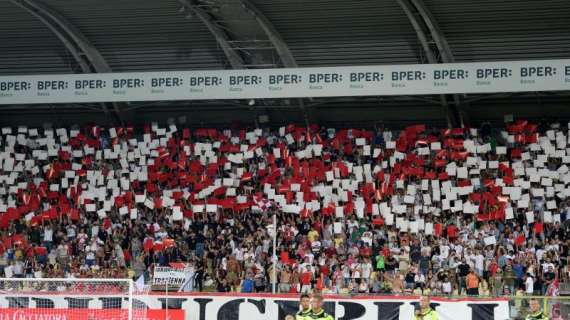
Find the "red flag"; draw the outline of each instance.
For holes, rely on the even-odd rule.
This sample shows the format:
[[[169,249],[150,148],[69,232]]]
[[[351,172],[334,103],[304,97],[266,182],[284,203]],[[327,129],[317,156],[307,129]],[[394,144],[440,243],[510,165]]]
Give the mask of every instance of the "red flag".
[[[247,182],[251,180],[252,180],[252,173],[248,172],[244,172],[241,178],[242,183],[243,182]]]
[[[522,234],[520,234],[515,240],[515,246],[521,246],[526,240],[525,236]]]
[[[373,219],[372,223],[375,224],[373,225],[382,226],[384,224],[384,220],[381,218],[380,217]]]
[[[544,232],[544,227],[543,223],[539,222],[538,222],[534,224],[534,233],[536,234],[540,234]]]
[[[301,210],[300,213],[301,218],[305,219],[310,217],[312,213],[311,210],[305,208]]]
[[[434,232],[436,236],[441,236],[442,234],[442,225],[440,223],[436,223],[434,226]]]
[[[47,256],[48,252],[47,254],[47,248],[42,246],[40,247],[36,247],[35,250],[35,254],[39,256]]]
[[[155,243],[154,243],[153,247],[152,247],[154,251],[162,251],[164,248],[164,244],[161,242],[157,242]]]
[[[148,252],[149,251],[153,248],[154,242],[152,238],[146,238],[143,243],[143,249]]]
[[[79,220],[79,213],[78,209],[71,209],[69,213],[70,217],[70,218],[72,221],[76,221]]]
[[[154,207],[155,209],[159,209],[162,208],[162,198],[158,197],[154,198]]]
[[[164,239],[163,242],[163,247],[166,249],[173,247],[177,246],[176,245],[174,239]]]

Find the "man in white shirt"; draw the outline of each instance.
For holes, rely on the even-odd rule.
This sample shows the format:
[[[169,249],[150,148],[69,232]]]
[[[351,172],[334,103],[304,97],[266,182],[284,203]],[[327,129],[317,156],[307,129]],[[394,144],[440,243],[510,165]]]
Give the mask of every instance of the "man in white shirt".
[[[358,228],[358,222],[354,219],[354,215],[348,223],[347,224],[350,235],[353,231]]]
[[[484,257],[480,251],[477,251],[476,256],[475,254],[474,258],[475,269],[477,273],[481,278],[483,276],[484,264]]]
[[[535,253],[537,258],[537,261],[541,261],[543,256],[545,252],[546,251],[541,248],[539,249],[537,249]]]
[[[14,263],[13,268],[13,277],[16,278],[24,278],[24,265],[22,261],[20,260],[18,260]]]
[[[368,284],[372,271],[372,265],[371,263],[367,258],[361,265],[362,274],[361,275],[362,279]]]
[[[451,246],[452,250],[454,250],[457,254],[458,256],[462,256],[463,252],[463,248],[464,249],[462,245],[460,244],[452,244]]]
[[[245,251],[240,247],[236,247],[233,251],[233,254],[238,262],[242,262],[244,258],[243,252]]]
[[[466,254],[465,252],[465,257],[467,264],[471,267],[469,268],[475,269],[475,256],[471,251],[471,249],[467,249]]]
[[[50,225],[49,224],[45,227],[44,232],[44,244],[48,251],[50,251],[52,246],[53,240],[53,231]]]
[[[555,267],[554,265],[550,260],[550,258],[546,258],[544,263],[542,265],[542,272],[544,273],[548,272],[549,268],[555,269],[553,268]]]
[[[443,260],[447,259],[449,255],[450,247],[448,246],[446,241],[444,240],[440,246],[440,255]]]
[[[533,295],[534,287],[534,280],[530,274],[528,272],[525,277],[525,293],[528,295]]]

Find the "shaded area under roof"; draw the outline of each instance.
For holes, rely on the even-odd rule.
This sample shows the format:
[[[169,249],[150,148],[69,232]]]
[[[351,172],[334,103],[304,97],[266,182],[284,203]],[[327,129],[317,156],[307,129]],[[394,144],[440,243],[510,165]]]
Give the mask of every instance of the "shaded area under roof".
[[[218,40],[196,15],[181,9],[180,0],[33,0],[47,5],[62,15],[90,41],[115,72],[138,71],[226,69],[232,68]],[[298,65],[303,67],[316,66],[426,63],[425,54],[415,31],[397,0],[250,0],[268,19],[286,43]],[[474,2],[467,0],[423,0],[446,38],[456,61],[475,61],[570,58],[570,3],[566,0],[483,0]],[[8,0],[0,0],[0,75],[75,73],[80,72],[76,61],[57,37],[38,19]],[[308,109],[314,121],[330,123],[347,121],[360,122],[391,121],[395,122],[444,121],[444,114],[436,96],[424,100],[402,97],[395,99],[380,97],[377,102],[364,99],[331,99]],[[191,103],[159,102],[140,109],[145,114],[129,109],[133,104],[124,105],[127,121],[141,121],[191,112],[197,123],[230,123],[235,119],[253,121],[259,114],[269,114],[273,122],[302,121],[295,101],[261,101],[252,109],[241,101],[200,101]],[[256,27],[256,22],[238,0],[187,0],[206,12],[214,25],[227,34],[233,48],[249,63],[282,65],[274,53],[264,55],[265,50],[273,50],[267,36]],[[543,97],[528,96],[488,98],[465,104],[461,107],[474,122],[491,118],[497,120],[506,112],[515,112],[535,118],[568,114],[568,96]],[[53,115],[60,111],[71,119],[97,114],[104,119],[99,106],[86,105],[29,106],[27,113],[38,111],[38,121],[46,114]],[[0,108],[1,120],[12,121],[23,111],[9,106]],[[468,101],[474,97],[465,96],[463,100]]]

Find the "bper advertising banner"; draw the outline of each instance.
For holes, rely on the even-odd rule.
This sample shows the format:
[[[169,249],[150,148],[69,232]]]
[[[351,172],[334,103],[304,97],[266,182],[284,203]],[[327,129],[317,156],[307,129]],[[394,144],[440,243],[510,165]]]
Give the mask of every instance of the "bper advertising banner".
[[[320,97],[357,96],[419,95],[433,94],[519,92],[570,90],[570,59],[564,60],[549,60],[471,63],[364,66],[281,69],[232,70],[212,71],[185,71],[60,75],[12,76],[0,77],[0,104],[60,103],[183,100]]]
[[[298,297],[290,295],[192,294],[177,293],[166,296],[161,294],[135,295],[133,314],[136,319],[163,320],[283,320],[287,314],[295,314],[299,309]],[[32,295],[0,295],[0,314],[1,320],[9,319],[17,310],[21,315],[34,314],[62,314],[61,310],[68,309],[65,320],[79,319],[73,315],[85,316],[94,315],[96,319],[124,317],[128,303],[128,296],[45,294]],[[419,302],[419,297],[377,296],[348,298],[337,296],[325,296],[324,309],[337,320],[412,320],[415,305]],[[432,297],[432,306],[439,314],[441,320],[502,320],[509,319],[509,304],[507,299],[449,299]],[[26,320],[38,320],[39,318],[22,317]],[[122,309],[112,309],[122,305]],[[57,319],[54,317],[46,317],[45,319]],[[44,308],[37,309],[36,305]]]

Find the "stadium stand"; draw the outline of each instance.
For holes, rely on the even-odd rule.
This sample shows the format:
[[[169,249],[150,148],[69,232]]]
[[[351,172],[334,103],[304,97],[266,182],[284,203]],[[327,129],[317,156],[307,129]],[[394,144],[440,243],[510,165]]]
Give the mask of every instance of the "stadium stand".
[[[275,129],[228,130],[164,127],[149,123],[139,134],[131,127],[102,128],[97,126],[53,129],[3,128],[1,138],[0,213],[0,274],[6,277],[129,278],[151,277],[154,267],[190,263],[194,279],[185,290],[261,292],[271,290],[272,214],[277,214],[278,292],[445,294],[555,294],[560,282],[567,281],[570,242],[564,224],[569,214],[570,178],[568,146],[570,135],[565,124],[539,125],[519,120],[501,128],[440,129],[417,125],[397,131],[288,126]]]

